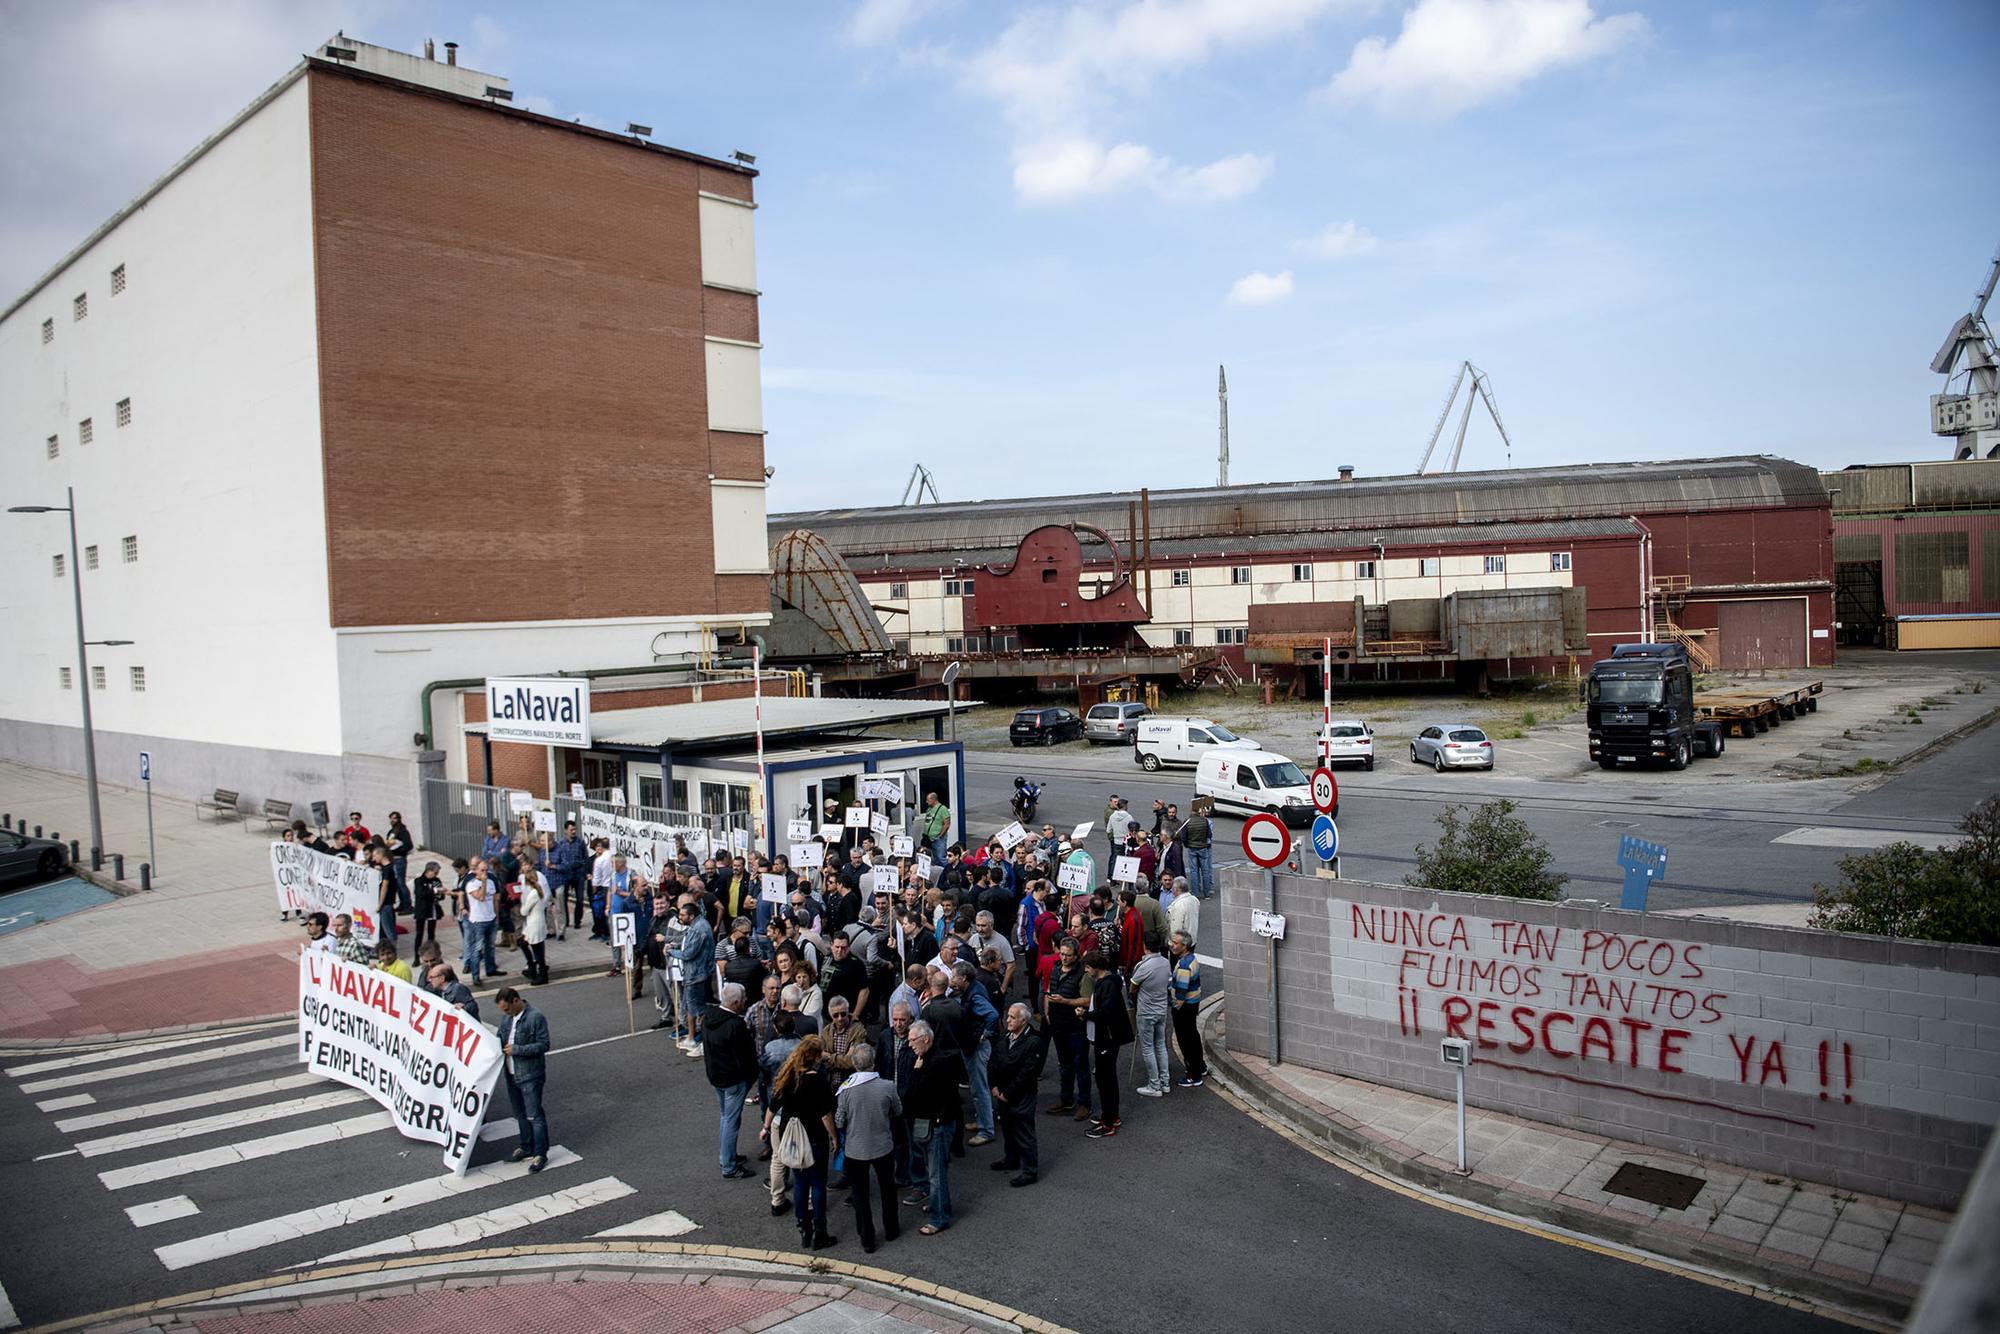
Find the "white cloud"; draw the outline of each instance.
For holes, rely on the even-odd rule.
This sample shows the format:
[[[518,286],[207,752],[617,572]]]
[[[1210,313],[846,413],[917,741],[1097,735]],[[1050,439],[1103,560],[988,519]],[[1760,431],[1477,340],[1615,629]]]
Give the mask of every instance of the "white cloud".
[[[861,0],[850,17],[844,34],[851,44],[867,46],[885,45],[894,42],[927,13],[938,7],[939,0]]]
[[[1288,270],[1273,275],[1255,271],[1237,280],[1231,287],[1228,297],[1229,304],[1252,306],[1269,305],[1283,300],[1293,295],[1294,283],[1292,272]]]
[[[1296,33],[1331,10],[1373,9],[1378,0],[1130,0],[1122,5],[1082,4],[1032,10],[1016,19],[991,45],[961,64],[963,86],[998,103],[1018,136],[1013,181],[1022,200],[1047,204],[1140,184],[1172,203],[1236,199],[1256,189],[1272,172],[1271,158],[1244,152],[1191,168],[1140,143],[1122,142],[1107,148],[1092,123],[1147,93],[1156,78],[1194,68],[1219,56],[1252,50]]]
[[[1169,201],[1187,203],[1221,202],[1241,197],[1257,188],[1270,174],[1274,166],[1270,157],[1242,153],[1199,167],[1186,167],[1161,156],[1142,144],[1121,143],[1108,147],[1087,138],[1060,138],[1041,141],[1016,150],[1013,181],[1018,197],[1030,204],[1060,204],[1124,189],[1143,188]]]
[[[1404,15],[1402,30],[1393,42],[1373,36],[1356,43],[1348,64],[1324,90],[1335,101],[1370,105],[1383,114],[1442,119],[1507,95],[1546,72],[1598,59],[1644,37],[1651,28],[1637,12],[1598,18],[1589,0],[1421,0]]]
[[[1314,236],[1296,243],[1296,250],[1320,259],[1341,259],[1354,257],[1374,251],[1380,243],[1375,236],[1352,220],[1329,224]]]

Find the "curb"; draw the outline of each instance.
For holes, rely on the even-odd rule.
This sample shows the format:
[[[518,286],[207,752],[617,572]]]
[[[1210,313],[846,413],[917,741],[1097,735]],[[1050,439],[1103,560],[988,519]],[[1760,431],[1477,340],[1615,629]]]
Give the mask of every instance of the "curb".
[[[2000,715],[2000,703],[1986,712],[1950,730],[1930,738],[1926,743],[1907,754],[1888,763],[1884,771],[1870,776],[1851,790],[1856,795],[1872,791],[1899,774],[1903,767],[1925,759],[1990,724]]]
[[[1438,1196],[1461,1200],[1491,1211],[1603,1241],[1670,1264],[1688,1264],[1783,1295],[1834,1305],[1869,1318],[1899,1323],[1909,1314],[1912,1299],[1658,1233],[1644,1227],[1527,1196],[1404,1158],[1350,1132],[1249,1072],[1215,1033],[1216,1011],[1205,1006],[1198,1021],[1210,1065],[1222,1069],[1224,1088],[1304,1138],[1367,1171],[1413,1185]]]
[[[223,1305],[235,1297],[259,1308],[284,1300],[284,1289],[311,1289],[299,1304],[364,1300],[378,1293],[375,1285],[356,1282],[331,1291],[326,1285],[349,1279],[379,1276],[383,1284],[394,1284],[406,1271],[419,1270],[393,1291],[492,1286],[501,1283],[578,1281],[591,1275],[628,1276],[670,1268],[699,1274],[704,1282],[722,1276],[715,1271],[737,1269],[770,1277],[771,1269],[800,1282],[842,1280],[854,1290],[880,1289],[946,1309],[957,1320],[967,1316],[1031,1334],[1076,1334],[1066,1327],[963,1291],[852,1261],[736,1246],[646,1241],[593,1242],[585,1241],[405,1256],[290,1273],[177,1295],[35,1326],[36,1330],[53,1332],[113,1325],[146,1328],[156,1318],[193,1308],[218,1317],[238,1313]],[[458,1283],[423,1272],[491,1269],[504,1266],[505,1277],[470,1276]],[[638,1263],[619,1263],[618,1257],[659,1257]],[[523,1261],[547,1275],[523,1270]]]

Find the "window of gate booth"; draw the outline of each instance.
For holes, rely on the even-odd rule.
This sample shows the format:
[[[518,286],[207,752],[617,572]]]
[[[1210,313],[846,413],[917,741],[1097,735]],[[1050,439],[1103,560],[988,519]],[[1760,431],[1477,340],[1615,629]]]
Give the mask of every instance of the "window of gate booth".
[[[746,813],[750,810],[750,786],[746,784],[724,783],[704,780],[699,783],[701,814],[711,817]]]
[[[687,810],[687,785],[685,780],[675,778],[671,785],[671,800],[662,800],[663,792],[661,779],[657,774],[649,775],[642,774],[637,777],[636,784],[638,803],[641,807]]]

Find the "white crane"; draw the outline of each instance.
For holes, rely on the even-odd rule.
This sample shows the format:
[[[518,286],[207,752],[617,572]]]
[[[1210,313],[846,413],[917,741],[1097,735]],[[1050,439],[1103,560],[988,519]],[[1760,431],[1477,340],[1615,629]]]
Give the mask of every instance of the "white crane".
[[[1933,371],[1947,377],[1943,392],[1931,397],[1933,432],[1955,438],[1954,459],[2000,458],[2000,353],[1984,319],[1985,309],[2000,280],[2000,250],[1996,252],[1982,288],[1975,296],[1969,312],[1956,322],[1930,366]]]
[[[1442,431],[1461,388],[1470,376],[1470,386],[1466,388],[1464,405],[1457,428],[1454,442],[1444,470],[1454,474],[1458,467],[1475,399],[1483,400],[1496,427],[1506,445],[1508,458],[1511,463],[1511,440],[1501,419],[1486,374],[1467,360],[1462,362],[1418,466],[1417,475],[1423,474],[1433,455]]]
[[[900,504],[906,506],[923,504],[927,493],[931,503],[938,503],[941,499],[936,488],[931,473],[919,462],[914,466]]]

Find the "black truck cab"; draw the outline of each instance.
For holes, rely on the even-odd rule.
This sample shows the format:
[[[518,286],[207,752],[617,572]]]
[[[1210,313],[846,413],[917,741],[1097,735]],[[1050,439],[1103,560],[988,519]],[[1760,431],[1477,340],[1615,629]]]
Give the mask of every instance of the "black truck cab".
[[[1720,727],[1696,718],[1692,667],[1684,646],[1677,643],[1637,643],[1616,646],[1611,658],[1595,663],[1583,686],[1590,754],[1604,769],[1651,760],[1682,770],[1694,755],[1719,756],[1724,745]]]

